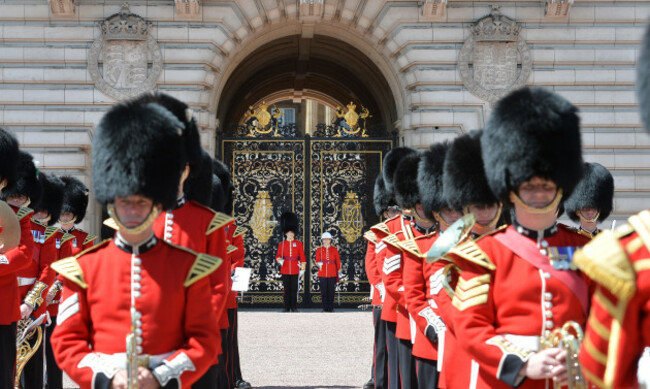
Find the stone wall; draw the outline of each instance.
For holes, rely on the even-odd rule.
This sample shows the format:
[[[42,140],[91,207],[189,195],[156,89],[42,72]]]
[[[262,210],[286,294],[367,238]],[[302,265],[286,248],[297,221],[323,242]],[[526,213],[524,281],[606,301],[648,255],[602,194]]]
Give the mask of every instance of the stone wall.
[[[162,69],[155,88],[189,102],[198,117],[205,148],[215,150],[216,108],[225,84],[246,55],[278,37],[299,34],[321,34],[351,43],[376,64],[392,90],[399,121],[389,124],[399,129],[403,144],[419,147],[483,126],[490,112],[490,103],[472,94],[464,85],[459,68],[459,52],[470,35],[470,24],[491,13],[493,2],[348,0],[302,1],[290,0],[186,1],[131,1],[129,10],[152,23],[151,33],[162,53]],[[585,159],[601,163],[613,171],[616,181],[615,218],[622,222],[626,216],[647,207],[650,187],[650,138],[642,131],[634,93],[636,61],[640,39],[650,12],[650,3],[643,1],[610,2],[582,1],[573,3],[564,17],[568,3],[558,3],[560,17],[546,15],[548,5],[543,1],[499,1],[500,13],[522,24],[521,36],[530,50],[533,65],[526,84],[551,87],[581,108]],[[101,36],[98,22],[120,11],[120,1],[25,0],[0,0],[0,124],[16,132],[24,148],[33,153],[45,171],[72,174],[89,184],[89,150],[93,129],[103,112],[116,100],[97,89],[89,71],[89,53],[93,42]],[[96,232],[100,222],[96,209],[90,209],[87,227]]]

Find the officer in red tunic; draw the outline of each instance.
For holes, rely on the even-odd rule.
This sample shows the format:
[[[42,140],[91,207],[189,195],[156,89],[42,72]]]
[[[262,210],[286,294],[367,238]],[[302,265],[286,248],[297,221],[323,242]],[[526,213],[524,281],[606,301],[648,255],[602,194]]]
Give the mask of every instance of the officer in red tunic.
[[[16,277],[16,272],[31,262],[33,246],[30,217],[32,211],[12,206],[20,222],[20,244],[13,249],[9,249],[0,255],[0,289],[4,295],[0,300],[0,389],[13,389],[14,383],[14,371],[16,356],[16,324],[20,317],[20,302]],[[0,128],[0,193],[5,200],[6,198],[4,187],[16,185],[18,179],[16,170],[18,166],[24,169],[24,163],[16,163],[23,160],[19,155],[18,143],[14,135],[4,129]],[[29,154],[23,154],[30,158]],[[1,208],[5,208],[5,203]]]
[[[584,377],[589,383],[590,387],[605,388],[637,388],[649,384],[640,382],[637,378],[637,371],[647,374],[648,366],[639,364],[644,348],[650,347],[650,260],[650,211],[645,210],[628,219],[628,225],[621,226],[614,231],[603,230],[584,249],[575,255],[575,263],[590,277],[597,283],[597,289],[592,298],[592,306],[580,353],[580,361]],[[642,119],[647,132],[650,128],[650,28],[645,33],[638,66],[637,79],[639,103]]]
[[[93,246],[97,237],[76,227],[75,224],[80,223],[85,217],[88,204],[89,190],[80,180],[71,176],[62,176],[61,179],[65,185],[64,190],[61,214],[59,218],[60,228],[55,238],[57,243],[58,253],[57,258],[62,259],[79,254],[80,252]],[[63,375],[55,360],[51,345],[51,337],[56,325],[56,321],[61,295],[63,279],[60,275],[48,291],[46,300],[48,305],[47,309],[52,322],[47,326],[46,335],[46,347],[47,385],[48,389],[63,389]]]
[[[93,140],[92,154],[93,192],[100,203],[105,204],[118,227],[115,237],[73,257],[55,263],[53,268],[65,278],[62,301],[52,342],[57,363],[81,388],[124,388],[128,386],[187,388],[206,372],[216,359],[219,342],[216,313],[211,302],[212,291],[208,277],[222,263],[221,259],[205,254],[200,254],[157,238],[153,232],[153,223],[161,209],[173,209],[177,204],[179,183],[186,164],[181,148],[184,125],[169,111],[157,104],[128,102],[114,106],[100,121]]]
[[[286,238],[280,244],[276,256],[276,262],[280,264],[284,292],[283,296],[284,306],[284,312],[297,312],[297,297],[299,286],[299,279],[304,273],[306,265],[306,259],[302,242],[294,239],[299,226],[298,219],[294,213],[290,212],[284,212],[280,218],[281,229]]]
[[[579,224],[577,232],[592,239],[599,231],[597,224],[604,221],[610,214],[613,208],[614,186],[614,180],[610,172],[603,166],[597,163],[585,163],[584,168],[584,174],[573,193],[564,203],[564,207],[567,214],[571,220]]]
[[[586,238],[557,223],[557,214],[563,195],[569,196],[582,175],[583,166],[577,109],[563,98],[542,88],[533,87],[516,90],[498,102],[481,137],[481,151],[489,185],[495,195],[504,203],[512,203],[514,210],[513,224],[475,242],[481,251],[482,262],[490,262],[493,271],[479,266],[475,269],[463,269],[455,289],[452,304],[459,312],[454,318],[454,330],[458,342],[478,364],[477,388],[505,388],[509,387],[536,388],[548,387],[550,379],[562,380],[566,378],[566,352],[549,344],[551,332],[572,321],[584,327],[589,306],[589,287],[583,275],[571,265],[571,250],[586,243]],[[568,254],[561,258],[552,254],[563,251]]]
[[[337,248],[331,245],[332,241],[332,236],[328,231],[321,235],[322,246],[318,248],[315,254],[315,262],[319,269],[318,274],[324,312],[334,312],[334,297],[336,285],[338,281],[341,268],[341,263],[339,253]]]

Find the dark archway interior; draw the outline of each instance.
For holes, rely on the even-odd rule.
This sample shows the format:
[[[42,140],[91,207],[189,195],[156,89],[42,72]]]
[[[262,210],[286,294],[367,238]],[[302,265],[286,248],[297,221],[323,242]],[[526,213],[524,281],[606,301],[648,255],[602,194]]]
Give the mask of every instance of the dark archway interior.
[[[391,132],[397,117],[392,91],[377,66],[358,49],[343,41],[328,37],[316,35],[312,38],[303,38],[299,34],[278,39],[263,46],[245,58],[232,73],[223,90],[217,110],[217,117],[221,124],[220,130],[230,135],[248,107],[279,91],[287,91],[287,97],[296,102],[314,92],[328,96],[333,100],[346,104],[353,101],[357,106],[357,113],[364,104],[370,111],[372,116],[368,122],[368,128],[379,127]]]

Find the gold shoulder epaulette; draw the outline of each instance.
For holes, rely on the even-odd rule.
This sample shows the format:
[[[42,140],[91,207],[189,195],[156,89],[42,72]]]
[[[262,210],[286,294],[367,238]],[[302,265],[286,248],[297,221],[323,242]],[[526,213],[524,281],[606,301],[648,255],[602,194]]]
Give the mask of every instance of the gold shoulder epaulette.
[[[478,246],[474,240],[470,239],[449,250],[449,253],[456,255],[472,263],[476,264],[489,270],[493,270],[497,268],[494,263],[490,259],[484,251]]]
[[[46,228],[45,233],[45,241],[49,240],[52,237],[59,231],[59,228],[54,226],[50,226]]]
[[[108,218],[103,221],[103,223],[104,225],[113,229],[116,230],[119,228],[117,224],[113,218]]]
[[[85,240],[84,239],[83,245],[85,245],[95,241],[98,237],[97,235],[92,234],[88,234]]]
[[[238,251],[238,247],[233,245],[229,245],[227,249],[227,254],[231,254],[231,253],[236,251],[237,249]]]
[[[364,233],[363,237],[370,242],[374,244],[378,243],[377,242],[377,239],[376,234],[372,231],[370,230],[365,233]]]
[[[475,243],[476,242],[487,236],[489,236],[501,231],[505,230],[509,225],[505,224],[498,227],[492,231],[485,233],[474,239]]]
[[[83,272],[78,262],[76,257],[69,257],[55,262],[50,266],[57,272],[67,279],[81,287],[81,288],[86,289],[88,285],[86,283],[84,277]]]
[[[16,214],[17,218],[19,221],[23,219],[25,217],[32,214],[34,212],[31,208],[25,207],[20,207]]]
[[[371,230],[377,230],[382,232],[388,235],[391,234],[391,233],[387,226],[384,222],[380,223],[379,223],[371,227]]]
[[[413,255],[420,258],[423,258],[424,256],[420,251],[419,247],[416,242],[417,237],[413,239],[410,239],[402,241],[398,243],[399,246],[402,250],[412,254]]]
[[[184,287],[188,287],[202,278],[209,275],[219,267],[223,263],[222,259],[205,254],[198,254],[195,261],[190,270],[184,283]]]
[[[209,225],[207,229],[205,235],[209,235],[215,231],[235,221],[231,216],[219,212],[215,212],[214,216]]]
[[[47,229],[47,226],[39,221],[33,218],[31,220],[32,224],[34,224],[42,227],[46,229]]]
[[[635,281],[636,277],[634,269],[626,253],[620,243],[614,232],[610,230],[604,230],[573,256],[573,263],[581,269],[585,274],[608,290],[620,300],[628,301],[634,294],[636,289]]]
[[[382,239],[382,242],[401,250],[399,238],[394,234],[390,234],[388,235]]]
[[[73,239],[74,239],[74,235],[68,233],[64,233],[62,238],[61,241],[62,244]]]
[[[236,237],[242,235],[246,232],[246,228],[242,226],[237,226],[234,233],[233,232],[233,237]]]

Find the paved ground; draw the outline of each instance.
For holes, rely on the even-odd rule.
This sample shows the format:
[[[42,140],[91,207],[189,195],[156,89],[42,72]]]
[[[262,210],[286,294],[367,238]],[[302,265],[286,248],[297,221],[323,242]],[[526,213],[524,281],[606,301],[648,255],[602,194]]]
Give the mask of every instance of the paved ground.
[[[242,372],[244,376],[255,388],[264,389],[295,388],[313,389],[348,388],[360,388],[370,377],[370,370],[372,350],[372,313],[353,310],[340,310],[334,313],[324,313],[319,310],[303,310],[297,313],[282,313],[277,310],[242,310],[239,314],[240,327],[239,331]],[[66,378],[64,388],[74,388],[75,384]]]

